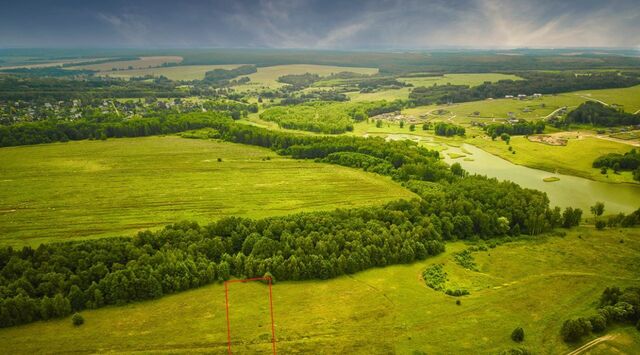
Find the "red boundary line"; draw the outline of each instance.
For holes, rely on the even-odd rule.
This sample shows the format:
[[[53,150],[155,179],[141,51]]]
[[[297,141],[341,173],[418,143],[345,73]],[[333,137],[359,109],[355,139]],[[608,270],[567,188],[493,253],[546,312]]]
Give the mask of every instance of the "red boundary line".
[[[244,283],[254,281],[268,281],[269,292],[270,314],[271,320],[272,342],[272,346],[273,354],[276,355],[276,339],[275,332],[274,313],[273,309],[272,286],[272,279],[269,277],[256,277],[258,278],[239,279],[233,280],[229,280],[224,282],[225,290],[226,312],[227,330],[228,350],[228,354],[232,354],[231,347],[231,339],[230,326],[229,309],[228,288],[228,284],[235,283]]]

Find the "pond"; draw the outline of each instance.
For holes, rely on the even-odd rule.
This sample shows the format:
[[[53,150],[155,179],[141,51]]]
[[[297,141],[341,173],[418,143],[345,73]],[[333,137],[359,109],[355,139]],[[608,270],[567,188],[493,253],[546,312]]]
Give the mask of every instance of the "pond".
[[[464,144],[460,148],[450,147],[442,154],[449,165],[457,161],[468,173],[484,175],[502,180],[510,180],[523,187],[535,189],[546,192],[553,206],[568,207],[568,206],[582,208],[585,216],[589,215],[589,208],[597,201],[605,202],[605,214],[610,214],[622,212],[628,213],[640,208],[640,184],[615,184],[600,182],[573,176],[552,173],[514,164],[497,156],[491,154],[472,145]],[[454,159],[449,157],[448,152],[467,156]],[[542,181],[544,178],[556,177],[560,180],[549,182]]]

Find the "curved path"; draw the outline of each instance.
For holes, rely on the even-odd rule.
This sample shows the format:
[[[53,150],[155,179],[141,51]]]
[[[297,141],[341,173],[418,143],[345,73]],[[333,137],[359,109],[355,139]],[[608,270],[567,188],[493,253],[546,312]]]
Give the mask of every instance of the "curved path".
[[[614,339],[617,335],[606,335],[595,339],[594,340],[589,342],[569,353],[566,355],[576,355],[580,354],[589,349],[597,345],[602,342],[607,341]]]

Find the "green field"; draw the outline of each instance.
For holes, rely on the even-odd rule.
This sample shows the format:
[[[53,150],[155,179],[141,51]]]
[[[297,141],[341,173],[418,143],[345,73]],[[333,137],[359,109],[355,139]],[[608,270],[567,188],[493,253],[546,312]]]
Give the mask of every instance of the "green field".
[[[587,100],[597,99],[609,104],[619,104],[624,105],[624,110],[632,113],[640,109],[640,85],[629,88],[582,91],[553,95],[545,95],[541,98],[524,100],[497,98],[486,100],[447,105],[434,105],[417,107],[404,110],[403,113],[416,116],[426,115],[429,119],[448,120],[460,124],[467,124],[473,121],[489,123],[495,120],[506,119],[510,117],[532,120],[546,118],[559,108],[566,106],[569,111],[575,108]],[[445,115],[437,116],[433,113],[440,109],[448,111]]]
[[[128,78],[133,77],[137,77],[149,75],[156,76],[164,76],[171,80],[200,80],[204,79],[206,72],[216,69],[232,69],[241,65],[231,64],[229,65],[198,65],[180,66],[168,67],[150,68],[114,71],[104,71],[100,73],[100,75],[114,77]]]
[[[411,84],[415,87],[423,86],[444,85],[450,84],[451,85],[460,85],[477,86],[486,82],[496,82],[502,80],[519,80],[523,79],[515,75],[495,73],[474,73],[470,74],[446,74],[441,76],[429,77],[401,77],[397,80],[399,81]]]
[[[347,67],[301,64],[294,64],[290,65],[281,65],[258,68],[257,72],[249,75],[250,83],[233,87],[240,92],[247,91],[269,89],[276,89],[286,84],[281,83],[276,80],[283,75],[312,73],[324,76],[334,73],[345,72],[349,72],[372,75],[378,72],[378,68]]]
[[[89,64],[71,67],[69,69],[80,70],[110,71],[114,68],[119,69],[127,69],[131,67],[134,69],[138,69],[154,67],[158,67],[165,63],[177,63],[181,62],[183,58],[179,56],[144,56],[134,60],[127,60],[94,64]]]
[[[418,353],[460,353],[495,354],[511,348],[522,347],[539,354],[565,353],[594,338],[584,338],[583,343],[567,345],[560,338],[559,331],[564,319],[595,314],[595,303],[605,287],[638,285],[640,278],[636,271],[640,268],[640,229],[596,231],[588,226],[570,231],[566,237],[550,236],[504,244],[495,248],[472,253],[479,271],[464,269],[454,261],[452,254],[467,247],[461,242],[448,244],[444,254],[417,263],[375,269],[326,281],[286,282],[274,284],[273,290],[278,352],[284,353]],[[69,318],[0,329],[0,342],[7,353],[114,352],[196,352],[223,353],[226,348],[225,291],[220,283],[153,301],[83,312],[86,324],[74,329]],[[267,287],[258,283],[231,285],[229,294],[233,348],[238,353],[270,352],[270,329]],[[459,298],[462,305],[456,305],[455,298],[426,287],[421,275],[424,268],[441,262],[451,285],[468,289],[472,294]],[[614,327],[605,334],[615,336],[591,349],[597,352],[617,349],[624,353],[638,353],[640,349],[640,333],[632,327]],[[520,344],[512,342],[508,335],[518,325],[525,329],[525,341]]]
[[[409,78],[405,77],[398,78],[399,81],[411,84],[415,87],[421,86],[444,85],[448,83],[455,85],[463,85],[476,86],[481,84],[486,81],[494,82],[507,79],[516,80],[521,79],[514,75],[501,74],[497,73],[474,73],[470,74],[446,74],[442,76],[434,77],[413,77]],[[348,95],[352,101],[374,101],[383,100],[392,101],[397,99],[402,100],[408,99],[412,87],[406,87],[401,89],[385,90],[369,93],[350,92]]]
[[[402,198],[411,198],[412,194],[387,178],[353,169],[337,166],[284,158],[266,149],[236,144],[167,136],[99,141],[87,141],[5,148],[0,149],[0,243],[13,245],[38,244],[42,242],[101,236],[128,235],[137,230],[155,227],[187,219],[205,223],[224,216],[261,217],[322,209],[347,208],[381,203]]]
[[[595,90],[579,91],[571,94],[587,99],[592,99],[601,101],[611,105],[614,104],[623,106],[624,111],[634,113],[640,111],[640,85],[624,89],[611,89]]]

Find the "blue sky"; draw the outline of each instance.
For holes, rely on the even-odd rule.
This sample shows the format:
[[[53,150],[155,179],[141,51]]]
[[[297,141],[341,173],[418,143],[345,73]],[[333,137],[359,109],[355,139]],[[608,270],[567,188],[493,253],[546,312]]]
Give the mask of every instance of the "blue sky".
[[[0,47],[146,47],[150,48],[251,47],[335,49],[418,49],[441,48],[496,48],[623,47],[640,49],[640,0],[548,0],[373,0],[369,1],[347,0],[251,0],[127,0],[82,1],[74,0],[23,0],[4,3],[0,15]]]

